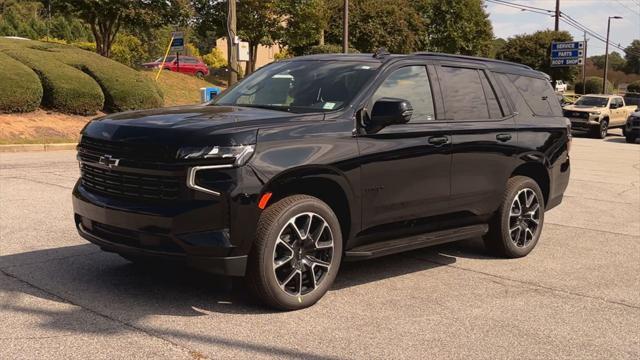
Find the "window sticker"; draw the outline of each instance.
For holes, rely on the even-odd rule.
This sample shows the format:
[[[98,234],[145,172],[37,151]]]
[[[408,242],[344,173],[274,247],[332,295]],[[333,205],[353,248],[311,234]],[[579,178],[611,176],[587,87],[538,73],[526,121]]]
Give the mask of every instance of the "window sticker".
[[[327,102],[323,105],[323,109],[331,110],[332,109],[335,107],[336,103],[332,102]]]

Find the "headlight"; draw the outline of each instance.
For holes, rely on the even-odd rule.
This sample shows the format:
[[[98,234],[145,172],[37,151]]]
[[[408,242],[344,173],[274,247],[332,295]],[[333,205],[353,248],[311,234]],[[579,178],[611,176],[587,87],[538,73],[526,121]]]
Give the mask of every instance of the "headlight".
[[[192,147],[186,147],[178,149],[177,158],[184,160],[205,159],[213,159],[224,160],[226,159],[235,166],[242,166],[249,160],[255,149],[255,145],[240,145],[238,146],[230,146],[226,147],[218,146]]]
[[[589,114],[594,115],[599,115],[602,113],[598,111],[594,111],[596,112],[589,112]]]

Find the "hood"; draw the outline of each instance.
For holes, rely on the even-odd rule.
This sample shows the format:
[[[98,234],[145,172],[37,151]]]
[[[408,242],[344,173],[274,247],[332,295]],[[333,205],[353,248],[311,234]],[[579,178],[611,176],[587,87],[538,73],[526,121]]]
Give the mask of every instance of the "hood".
[[[105,116],[91,121],[82,132],[83,136],[108,141],[132,143],[147,143],[169,145],[179,145],[188,144],[189,146],[214,145],[226,146],[255,143],[257,132],[259,128],[282,126],[303,121],[316,121],[324,119],[322,114],[303,115],[272,110],[241,107],[204,105],[196,105],[119,113]]]
[[[588,106],[584,105],[565,105],[567,106],[563,107],[564,110],[575,111],[589,112],[592,111],[592,112],[605,110],[607,108],[605,107]]]

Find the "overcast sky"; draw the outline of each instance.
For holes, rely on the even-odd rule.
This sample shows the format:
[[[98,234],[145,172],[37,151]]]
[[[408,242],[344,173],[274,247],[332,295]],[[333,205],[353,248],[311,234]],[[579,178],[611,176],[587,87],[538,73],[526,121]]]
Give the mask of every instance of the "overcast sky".
[[[610,39],[612,43],[620,44],[624,47],[628,46],[633,39],[640,39],[640,0],[560,0],[560,9],[567,14],[587,27],[599,34],[606,36],[607,16],[623,16],[621,20],[612,20]],[[534,32],[538,30],[553,29],[555,21],[553,17],[496,4],[487,1],[486,5],[492,22],[495,36],[505,38],[520,34]],[[552,10],[555,10],[555,0],[505,0],[510,2]],[[596,39],[588,41],[588,56],[602,54],[605,50],[605,43]],[[582,32],[561,21],[559,29],[570,31],[575,40],[582,40],[583,36]]]

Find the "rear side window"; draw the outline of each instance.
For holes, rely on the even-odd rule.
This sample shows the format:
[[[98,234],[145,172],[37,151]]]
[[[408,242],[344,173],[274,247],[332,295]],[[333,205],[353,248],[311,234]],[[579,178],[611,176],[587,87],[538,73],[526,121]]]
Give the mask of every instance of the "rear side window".
[[[521,95],[528,106],[535,115],[546,116],[562,116],[562,110],[552,87],[546,80],[525,76],[509,74],[505,76],[516,88]]]
[[[446,117],[451,120],[477,120],[490,119],[490,115],[479,71],[475,69],[452,67],[442,66],[439,73],[440,84],[443,94],[446,113]]]

